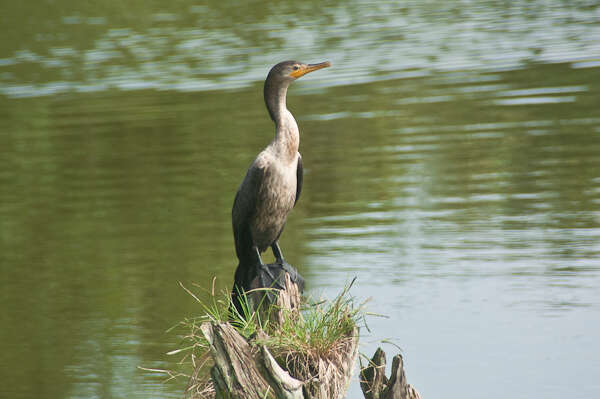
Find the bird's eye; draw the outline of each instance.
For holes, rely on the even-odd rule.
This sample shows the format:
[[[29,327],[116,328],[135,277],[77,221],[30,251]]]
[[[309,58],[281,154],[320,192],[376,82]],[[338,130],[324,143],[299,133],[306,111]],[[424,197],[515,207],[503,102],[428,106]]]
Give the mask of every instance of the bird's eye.
[[[293,68],[293,70],[298,70],[299,68],[299,66],[298,65],[294,65]]]

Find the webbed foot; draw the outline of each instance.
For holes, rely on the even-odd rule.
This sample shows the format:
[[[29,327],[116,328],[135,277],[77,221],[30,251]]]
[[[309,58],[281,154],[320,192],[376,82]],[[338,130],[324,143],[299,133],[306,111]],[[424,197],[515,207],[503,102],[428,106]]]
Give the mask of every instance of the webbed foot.
[[[278,258],[275,264],[279,266],[280,270],[280,274],[283,276],[286,271],[290,276],[291,281],[298,286],[300,292],[303,292],[304,288],[305,282],[303,278],[296,269],[296,268],[284,260]]]
[[[281,267],[276,264],[260,264],[257,269],[257,273],[261,287],[262,288],[270,288],[283,289],[284,287],[281,281]]]

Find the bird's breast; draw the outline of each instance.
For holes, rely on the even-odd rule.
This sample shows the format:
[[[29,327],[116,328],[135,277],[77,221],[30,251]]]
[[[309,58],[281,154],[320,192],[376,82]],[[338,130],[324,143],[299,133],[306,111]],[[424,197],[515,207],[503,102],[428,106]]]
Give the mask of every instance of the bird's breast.
[[[262,184],[259,191],[256,206],[256,211],[253,223],[253,235],[257,241],[261,242],[268,247],[277,237],[285,224],[288,215],[294,206],[297,186],[297,178],[296,174],[297,160],[291,164],[285,164],[274,159],[265,170]]]

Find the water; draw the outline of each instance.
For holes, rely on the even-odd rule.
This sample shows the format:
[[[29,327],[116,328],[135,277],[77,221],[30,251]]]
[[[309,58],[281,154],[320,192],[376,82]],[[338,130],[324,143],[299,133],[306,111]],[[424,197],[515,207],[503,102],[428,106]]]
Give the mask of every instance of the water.
[[[209,287],[214,276],[219,290],[230,286],[235,265],[229,214],[235,191],[252,158],[272,137],[273,129],[262,103],[262,80],[273,63],[290,57],[309,62],[332,60],[333,67],[307,76],[291,87],[288,102],[302,129],[301,147],[306,171],[302,195],[280,242],[287,258],[301,270],[313,295],[333,296],[356,275],[353,294],[360,299],[372,297],[368,308],[389,318],[371,318],[360,349],[369,356],[387,338],[403,348],[409,381],[426,397],[502,398],[508,389],[515,398],[599,397],[600,350],[592,339],[600,335],[600,110],[600,8],[593,2],[428,2],[386,3],[350,2],[232,5],[227,3],[161,2],[88,4],[60,1],[32,7],[16,2],[5,5],[1,18],[6,33],[0,41],[0,317],[0,396],[13,398],[180,397],[186,381],[163,383],[164,376],[136,368],[175,368],[179,359],[164,354],[180,345],[180,336],[165,330],[200,310],[176,282]],[[361,397],[355,380],[348,398]],[[394,346],[383,344],[389,355],[398,351]]]

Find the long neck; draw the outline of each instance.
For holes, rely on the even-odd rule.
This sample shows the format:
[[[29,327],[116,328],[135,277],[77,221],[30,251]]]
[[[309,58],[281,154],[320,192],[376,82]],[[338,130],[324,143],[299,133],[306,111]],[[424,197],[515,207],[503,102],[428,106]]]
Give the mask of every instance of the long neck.
[[[294,159],[298,150],[299,144],[299,130],[296,121],[286,106],[286,96],[289,83],[285,82],[279,82],[279,84],[275,84],[269,79],[266,80],[264,90],[264,96],[266,105],[270,115],[276,126],[276,133],[275,138],[272,144],[274,150],[282,156],[290,160]]]

